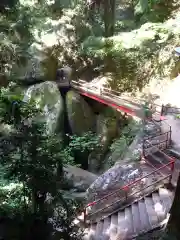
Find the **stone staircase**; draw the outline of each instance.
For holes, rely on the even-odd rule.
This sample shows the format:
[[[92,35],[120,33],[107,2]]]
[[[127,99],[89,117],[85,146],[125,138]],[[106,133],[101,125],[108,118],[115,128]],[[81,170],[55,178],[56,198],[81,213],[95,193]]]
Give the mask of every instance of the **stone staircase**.
[[[144,119],[144,111],[142,108],[142,104],[136,104],[135,101],[121,98],[117,92],[104,88],[99,90],[92,86],[87,88],[84,83],[73,81],[73,88],[77,90],[83,95],[97,101],[125,112],[130,115],[142,118],[145,124],[144,131],[142,159],[138,166],[145,169],[141,172],[146,173],[146,171],[150,173],[127,185],[117,190],[117,192],[123,192],[124,198],[120,195],[116,196],[116,191],[101,198],[93,200],[94,202],[89,203],[84,212],[86,216],[84,220],[88,227],[85,230],[84,240],[130,240],[141,234],[148,232],[163,224],[167,218],[167,214],[172,206],[174,191],[166,188],[165,185],[176,181],[179,172],[173,180],[173,173],[172,175],[173,159],[166,155],[166,150],[171,143],[171,126],[167,125],[167,121],[163,122],[163,108],[160,107],[160,111],[155,110],[151,119]],[[89,208],[94,209],[93,213],[87,214],[86,210]],[[132,185],[135,185],[135,192],[132,191]],[[149,172],[148,168],[152,169]],[[140,187],[139,191],[136,190]],[[141,187],[141,182],[143,186]]]
[[[141,234],[145,233],[162,225],[166,222],[168,213],[171,207],[173,201],[174,191],[166,188],[165,185],[169,182],[169,178],[172,183],[177,181],[178,172],[177,176],[174,178],[172,174],[172,170],[169,157],[165,154],[166,150],[166,146],[170,144],[170,142],[165,143],[166,144],[162,146],[163,151],[159,150],[156,146],[156,140],[163,143],[167,140],[164,140],[169,136],[163,135],[162,129],[158,123],[156,124],[150,122],[146,128],[145,135],[144,137],[146,146],[148,150],[146,154],[146,159],[144,167],[152,166],[152,170],[160,168],[163,166],[166,166],[161,169],[152,177],[156,180],[151,179],[152,183],[148,183],[147,186],[150,186],[141,191],[142,194],[138,197],[138,194],[135,199],[126,204],[114,205],[116,207],[113,211],[108,214],[102,214],[100,219],[97,213],[91,220],[89,224],[85,231],[84,240],[129,240],[134,238]],[[150,140],[145,141],[150,136],[154,137]],[[161,181],[156,183],[157,179],[160,179]]]
[[[168,213],[171,207],[173,199],[173,192],[165,188],[161,188],[147,196],[145,196],[141,199],[132,203],[128,206],[123,209],[117,210],[116,212],[109,216],[96,223],[91,223],[85,231],[84,240],[125,240],[132,239],[141,234],[149,231],[162,225],[164,221],[167,217],[167,213]]]

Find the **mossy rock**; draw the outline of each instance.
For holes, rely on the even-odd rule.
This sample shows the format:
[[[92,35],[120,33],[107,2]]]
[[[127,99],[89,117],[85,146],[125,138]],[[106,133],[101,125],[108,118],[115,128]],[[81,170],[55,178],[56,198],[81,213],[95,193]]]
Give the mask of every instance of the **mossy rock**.
[[[43,121],[46,122],[49,131],[52,132],[56,131],[59,127],[63,128],[63,100],[57,87],[55,83],[49,81],[39,84],[33,85],[26,91],[24,99],[26,100],[30,100],[31,99],[35,100],[37,105],[39,106],[42,111],[42,115],[38,116],[37,120],[38,119]]]
[[[72,131],[73,134],[82,135],[84,132],[93,131],[95,130],[95,114],[94,114],[92,109],[91,108],[81,95],[73,91],[69,91],[67,94],[66,98],[67,108],[68,117],[69,121]]]

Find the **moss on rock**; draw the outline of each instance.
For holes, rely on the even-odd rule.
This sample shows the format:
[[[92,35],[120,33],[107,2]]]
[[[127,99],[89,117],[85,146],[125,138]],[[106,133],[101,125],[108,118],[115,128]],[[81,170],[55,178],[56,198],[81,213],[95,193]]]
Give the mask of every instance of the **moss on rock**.
[[[92,131],[95,129],[95,116],[91,108],[88,104],[83,98],[82,96],[77,93],[73,91],[69,91],[67,94],[66,98],[67,108],[68,117],[69,121],[72,131],[73,134],[81,135],[85,132]]]

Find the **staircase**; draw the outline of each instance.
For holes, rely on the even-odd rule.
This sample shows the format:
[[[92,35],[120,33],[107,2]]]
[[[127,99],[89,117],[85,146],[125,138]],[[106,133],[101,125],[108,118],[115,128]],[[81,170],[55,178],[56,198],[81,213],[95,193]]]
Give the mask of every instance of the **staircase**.
[[[96,205],[99,208],[87,215],[88,225],[85,231],[84,240],[127,240],[132,239],[139,235],[147,232],[162,225],[165,221],[172,204],[174,191],[166,188],[166,184],[172,183],[173,174],[172,173],[174,169],[174,161],[166,154],[166,150],[171,142],[171,128],[165,130],[161,127],[162,123],[155,124],[150,121],[149,124],[150,127],[146,129],[143,142],[143,151],[144,165],[141,166],[144,173],[149,166],[151,169],[151,173],[143,175],[139,180],[132,183],[115,192],[105,196],[88,205],[92,206]],[[109,196],[113,197],[109,205],[107,200]],[[125,189],[125,193],[122,198],[122,193]],[[117,192],[121,194],[118,197]]]
[[[173,199],[174,191],[167,188],[166,186],[174,184],[177,180],[179,172],[174,176],[174,170],[176,163],[172,155],[172,150],[170,155],[166,153],[168,148],[171,144],[171,126],[164,122],[162,117],[163,107],[158,114],[157,108],[159,108],[158,104],[152,116],[149,120],[145,117],[141,102],[139,104],[138,99],[131,100],[127,98],[121,98],[120,93],[104,88],[99,88],[83,81],[72,81],[73,88],[85,96],[107,105],[125,112],[130,115],[142,118],[146,125],[144,130],[143,147],[142,146],[143,152],[140,167],[143,173],[139,178],[133,182],[90,203],[85,207],[84,212],[83,226],[86,226],[84,240],[129,240],[134,238],[140,234],[142,234],[162,225],[167,218],[167,214],[171,207]],[[87,213],[88,208],[92,209]]]
[[[141,234],[149,231],[160,226],[166,218],[171,206],[173,199],[173,192],[164,188],[160,188],[147,196],[144,196],[141,200],[137,201],[126,207],[117,211],[110,216],[105,218],[97,223],[93,223],[86,229],[85,233],[84,240],[123,240],[132,239]]]

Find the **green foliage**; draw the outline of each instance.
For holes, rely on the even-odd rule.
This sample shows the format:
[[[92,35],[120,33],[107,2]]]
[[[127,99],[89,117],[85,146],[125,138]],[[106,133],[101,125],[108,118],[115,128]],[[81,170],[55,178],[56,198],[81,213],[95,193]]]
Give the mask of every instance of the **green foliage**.
[[[32,57],[29,53],[29,48],[31,44],[35,41],[34,34],[34,30],[41,29],[42,23],[44,24],[44,19],[47,15],[47,8],[43,5],[38,4],[35,6],[17,4],[11,9],[3,12],[0,17],[0,74],[4,75],[10,75],[14,74],[13,69],[15,65],[25,65],[28,59]]]
[[[89,37],[84,42],[81,47],[81,55],[83,56],[87,55],[89,59],[92,59],[91,62],[92,65],[98,64],[98,68],[104,73],[110,73],[110,88],[124,92],[125,91],[135,91],[136,89],[140,89],[144,86],[147,81],[146,77],[143,75],[139,69],[140,64],[148,59],[152,54],[148,49],[144,47],[144,51],[139,51],[135,48],[130,50],[126,49],[122,46],[122,42],[117,39],[107,39],[103,38]]]
[[[70,137],[70,142],[69,147],[70,147],[72,151],[77,151],[75,150],[82,152],[89,152],[93,151],[98,148],[100,147],[100,143],[99,145],[100,140],[99,136],[91,132],[86,132],[88,133],[84,133],[82,136],[78,136],[74,135]]]
[[[135,1],[135,14],[137,18],[137,20],[141,22],[142,23],[150,21],[153,22],[161,22],[165,20],[169,15],[171,11],[173,6],[173,2],[172,1],[164,0],[137,0],[139,1]]]
[[[1,212],[4,214],[10,211],[9,214],[17,216],[17,208],[22,210],[21,215],[23,220],[26,214],[32,216],[39,216],[43,223],[47,223],[48,217],[51,217],[57,219],[56,224],[61,224],[62,231],[60,236],[68,236],[72,234],[77,236],[77,232],[74,224],[70,222],[75,218],[75,212],[76,206],[68,205],[61,194],[58,191],[56,182],[60,178],[63,185],[63,164],[64,150],[61,142],[56,135],[48,135],[44,124],[35,122],[35,115],[40,110],[36,108],[34,102],[23,102],[21,96],[17,96],[7,90],[1,89],[0,98],[1,116],[0,114],[1,123],[11,125],[13,130],[7,135],[2,134],[0,143],[1,163],[4,169],[4,177],[8,182],[10,181],[20,183],[14,187],[14,188],[2,185],[0,189]],[[61,217],[59,218],[54,216],[54,207],[52,207],[57,205],[69,215],[65,218]],[[50,195],[52,200],[47,204],[47,196]],[[67,232],[67,226],[62,225],[66,223],[69,227]],[[78,239],[74,237],[73,239]]]
[[[125,127],[124,127],[119,138],[114,140],[114,141],[110,147],[110,150],[113,155],[113,157],[115,160],[120,159],[122,159],[127,152],[129,146],[133,140],[139,130],[139,124],[138,124],[133,121]]]

